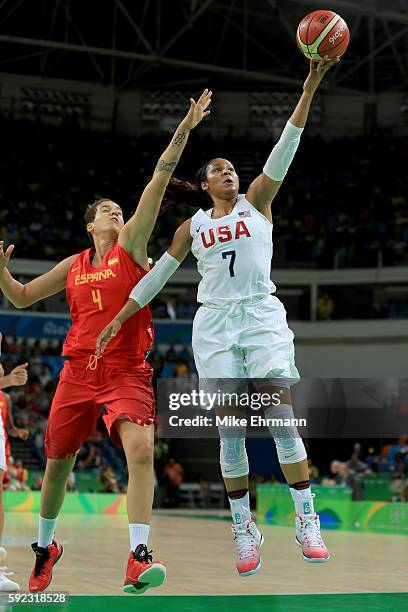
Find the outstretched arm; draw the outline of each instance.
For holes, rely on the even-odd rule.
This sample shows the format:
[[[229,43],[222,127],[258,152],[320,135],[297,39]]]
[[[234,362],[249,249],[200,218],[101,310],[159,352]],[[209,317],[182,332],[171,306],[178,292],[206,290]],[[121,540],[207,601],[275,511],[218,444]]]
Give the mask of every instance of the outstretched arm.
[[[156,264],[138,283],[133,289],[126,303],[120,311],[98,336],[96,344],[96,353],[99,357],[102,354],[110,340],[117,335],[124,321],[137,312],[148,303],[156,296],[186,257],[190,249],[192,241],[190,233],[191,218],[182,224],[176,231],[171,245]]]
[[[4,253],[3,247],[3,241],[0,241],[0,288],[8,300],[17,308],[24,308],[40,300],[48,297],[57,293],[65,288],[68,270],[78,255],[72,255],[56,265],[52,270],[34,279],[28,283],[23,284],[14,279],[7,268],[14,245],[10,245]]]
[[[319,62],[311,61],[309,74],[303,86],[303,92],[299,101],[284,130],[280,139],[269,156],[262,173],[252,183],[248,189],[246,197],[259,211],[272,221],[271,205],[282,183],[296,152],[300,141],[300,137],[307,120],[311,104],[315,93],[325,73],[338,62],[339,58],[325,59]]]
[[[147,244],[156,222],[162,200],[168,183],[185,147],[190,131],[196,127],[204,117],[211,113],[207,109],[211,101],[212,92],[205,88],[197,103],[191,98],[189,111],[176,130],[171,142],[158,161],[152,178],[144,189],[135,213],[122,229],[119,236],[119,244],[128,251],[140,266],[147,268]]]

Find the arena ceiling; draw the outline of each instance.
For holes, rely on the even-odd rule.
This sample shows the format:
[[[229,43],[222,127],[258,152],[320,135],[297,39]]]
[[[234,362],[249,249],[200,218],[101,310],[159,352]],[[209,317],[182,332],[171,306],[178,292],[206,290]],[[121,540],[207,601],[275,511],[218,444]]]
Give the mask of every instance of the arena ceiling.
[[[325,87],[374,93],[391,89],[408,90],[408,0],[331,0],[322,3],[308,0],[0,0],[0,72],[34,75],[43,77],[83,80],[114,86],[118,91],[137,89],[182,88],[203,84],[224,89],[267,89],[290,90],[300,85],[305,73],[306,61],[298,51],[295,40],[296,27],[302,17],[322,4],[341,14],[351,29],[351,45],[341,64],[334,69]]]

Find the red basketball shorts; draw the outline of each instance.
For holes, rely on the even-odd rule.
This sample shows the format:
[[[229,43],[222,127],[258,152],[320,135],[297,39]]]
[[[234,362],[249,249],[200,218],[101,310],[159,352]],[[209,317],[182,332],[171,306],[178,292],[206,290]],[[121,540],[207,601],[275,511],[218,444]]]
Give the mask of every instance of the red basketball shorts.
[[[101,358],[95,371],[87,368],[87,362],[82,360],[67,360],[64,365],[50,411],[45,438],[45,450],[47,458],[64,458],[76,453],[95,430],[98,419],[101,414],[112,441],[117,447],[122,445],[114,425],[117,420],[124,419],[145,426],[157,423],[155,401],[152,384],[153,369],[145,362],[131,368],[106,366]]]

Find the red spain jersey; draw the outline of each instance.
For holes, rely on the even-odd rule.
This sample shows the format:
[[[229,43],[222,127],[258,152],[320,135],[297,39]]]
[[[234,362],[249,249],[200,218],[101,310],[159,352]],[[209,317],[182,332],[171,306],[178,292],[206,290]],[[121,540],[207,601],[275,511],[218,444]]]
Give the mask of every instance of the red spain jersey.
[[[92,248],[85,250],[75,259],[68,272],[66,290],[72,324],[65,341],[62,354],[74,358],[87,358],[94,354],[98,335],[120,310],[127,300],[132,289],[147,272],[136,263],[123,247],[117,244],[106,253],[100,266],[93,268],[90,258],[94,251]],[[150,309],[146,306],[127,320],[116,337],[111,340],[104,352],[103,359],[106,364],[131,366],[143,359],[146,351],[150,350],[153,340],[153,325]]]

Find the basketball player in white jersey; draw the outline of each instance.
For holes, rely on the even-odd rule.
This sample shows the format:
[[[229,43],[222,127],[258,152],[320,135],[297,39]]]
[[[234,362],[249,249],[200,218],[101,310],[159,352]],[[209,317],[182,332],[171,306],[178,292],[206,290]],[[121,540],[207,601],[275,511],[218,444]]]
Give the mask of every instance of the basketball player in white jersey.
[[[119,332],[122,323],[157,294],[187,255],[190,249],[198,261],[198,270],[202,277],[198,291],[198,301],[202,303],[196,314],[193,325],[193,352],[200,379],[270,379],[273,386],[280,378],[281,405],[264,411],[266,416],[293,415],[289,381],[297,381],[299,377],[294,360],[293,332],[288,328],[284,306],[273,294],[276,288],[270,279],[272,251],[272,204],[297,149],[313,97],[325,73],[340,60],[327,58],[320,62],[311,62],[309,74],[303,86],[303,93],[278,142],[269,156],[262,173],[250,185],[246,194],[239,195],[239,181],[233,164],[222,158],[211,159],[198,171],[195,185],[174,179],[165,195],[165,205],[178,203],[202,206],[199,211],[177,229],[171,247],[133,290],[128,301],[117,316],[99,335],[96,354],[102,354],[107,342]],[[257,572],[261,565],[260,548],[264,540],[251,517],[248,490],[248,460],[245,445],[245,428],[229,436],[220,426],[220,464],[230,503],[233,520],[232,529],[237,548],[237,568],[239,575],[246,576]],[[270,426],[274,438],[281,467],[289,485],[296,512],[296,541],[302,549],[304,559],[309,562],[326,562],[331,556],[321,537],[319,518],[315,512],[310,484],[306,450],[296,428],[277,429]]]
[[[7,434],[19,437],[25,441],[28,437],[28,431],[24,429],[19,429],[15,427],[12,416],[11,409],[11,401],[9,395],[3,392],[2,389],[14,386],[19,386],[27,384],[27,363],[16,366],[8,375],[4,375],[4,369],[0,362],[0,564],[5,560],[7,553],[6,549],[1,545],[4,525],[3,484],[4,475],[7,470],[6,451],[6,438]],[[13,592],[19,590],[19,584],[7,578],[14,572],[8,572],[6,566],[0,566],[0,592]],[[1,349],[2,336],[0,333],[0,355]]]

